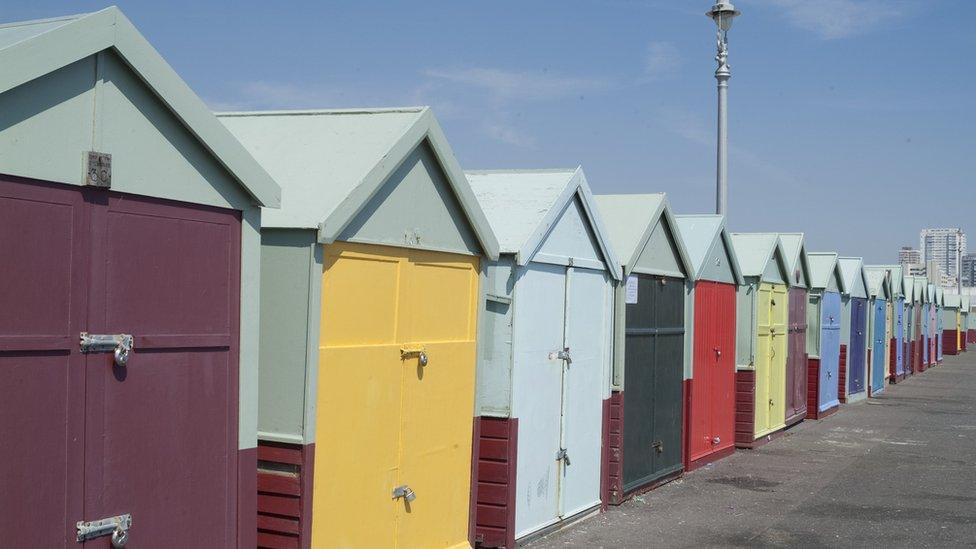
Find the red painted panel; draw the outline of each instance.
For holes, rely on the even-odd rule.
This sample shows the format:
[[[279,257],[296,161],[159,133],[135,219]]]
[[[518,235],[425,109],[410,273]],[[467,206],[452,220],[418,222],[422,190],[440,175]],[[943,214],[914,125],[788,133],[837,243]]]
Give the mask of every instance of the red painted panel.
[[[693,377],[689,384],[688,393],[689,402],[686,423],[686,444],[685,460],[686,468],[693,462],[699,461],[716,452],[726,453],[736,443],[736,414],[737,410],[735,360],[735,287],[729,284],[701,281],[695,287],[695,321],[693,351]]]
[[[276,548],[281,547],[296,547],[307,548],[311,546],[311,522],[314,451],[314,444],[306,445],[288,444],[260,440],[256,455],[257,486],[254,492],[257,496],[257,527],[255,531],[258,540],[258,547]]]
[[[736,405],[735,424],[735,443],[737,447],[752,447],[754,441],[755,427],[755,372],[751,370],[741,370],[736,372],[736,384],[735,401]]]
[[[787,382],[786,418],[787,424],[794,424],[804,418],[807,410],[808,356],[806,351],[807,311],[807,290],[800,288],[789,288],[789,328]]]
[[[840,348],[838,376],[838,398],[841,403],[846,403],[847,385],[847,369],[846,365],[847,361],[847,344],[841,344]]]
[[[473,512],[474,522],[472,543],[482,547],[514,547],[515,495],[515,484],[518,426],[517,419],[481,417],[475,419],[475,431],[477,438],[475,446],[473,488]]]
[[[943,355],[958,355],[957,346],[958,331],[956,330],[945,329],[943,332]]]
[[[169,546],[225,546],[237,544],[238,360],[240,273],[240,226],[239,213],[113,193],[101,194],[92,210],[92,283],[89,331],[96,333],[131,333],[142,337],[165,336],[171,341],[164,350],[137,344],[126,368],[113,367],[111,354],[88,354],[87,383],[89,407],[87,412],[86,481],[86,516],[98,518],[129,511],[133,516],[132,540],[165,540]],[[226,336],[231,345],[201,347],[195,337],[200,336]],[[186,344],[174,343],[188,335]]]
[[[78,188],[35,182],[0,175],[0,257],[3,263],[0,287],[0,469],[0,530],[5,547],[75,547],[75,521],[83,519],[84,357],[78,350],[78,334],[86,328],[88,276],[88,208]]]
[[[890,338],[889,369],[889,378],[890,382],[895,383],[897,382],[897,338]]]
[[[817,413],[819,409],[819,392],[820,358],[808,358],[807,381],[807,410],[806,419],[817,419]]]
[[[603,505],[618,505],[624,501],[624,496],[622,475],[623,465],[623,433],[624,411],[624,393],[620,391],[612,391],[610,399],[604,401],[604,427],[605,439],[603,447],[604,455],[603,490]]]

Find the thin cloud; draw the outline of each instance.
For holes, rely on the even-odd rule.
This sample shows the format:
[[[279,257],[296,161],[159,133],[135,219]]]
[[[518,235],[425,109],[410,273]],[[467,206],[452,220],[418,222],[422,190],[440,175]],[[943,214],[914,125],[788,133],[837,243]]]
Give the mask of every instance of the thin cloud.
[[[842,39],[870,32],[889,22],[903,18],[911,7],[908,2],[896,0],[754,0],[754,2],[771,6],[780,9],[791,23],[800,28],[814,33],[824,40]]]
[[[539,101],[573,96],[605,89],[609,87],[609,82],[601,79],[587,78],[557,75],[546,71],[513,71],[494,68],[471,67],[455,69],[428,69],[422,72],[426,76],[482,90],[501,100],[512,101]]]
[[[645,61],[645,73],[648,78],[654,80],[665,78],[672,75],[681,65],[681,55],[677,47],[672,42],[651,42],[648,46]]]

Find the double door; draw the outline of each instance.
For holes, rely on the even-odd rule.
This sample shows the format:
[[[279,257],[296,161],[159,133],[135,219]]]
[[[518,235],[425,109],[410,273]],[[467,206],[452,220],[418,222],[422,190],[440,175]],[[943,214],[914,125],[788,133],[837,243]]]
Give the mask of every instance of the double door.
[[[757,346],[755,356],[755,399],[755,438],[761,437],[785,427],[786,415],[786,372],[788,349],[788,291],[785,285],[763,283],[759,285],[758,297],[758,318]]]
[[[850,345],[848,351],[848,369],[847,373],[849,394],[857,394],[865,391],[866,367],[867,327],[867,300],[863,298],[851,298],[850,305],[851,322],[850,327]]]
[[[518,420],[518,443],[516,465],[515,537],[520,538],[600,504],[603,398],[609,383],[609,352],[612,291],[607,273],[603,271],[532,262],[520,272],[514,296],[514,327],[513,414]]]
[[[820,412],[825,411],[839,404],[838,385],[837,379],[839,374],[841,314],[841,301],[840,294],[835,292],[825,292],[821,300],[821,331],[820,354],[819,390],[818,399]]]
[[[479,265],[476,257],[371,245],[338,243],[325,245],[322,285],[316,435],[313,493],[312,543],[313,547],[449,547],[467,541],[475,371],[475,344]]]
[[[807,315],[807,290],[800,288],[789,288],[789,326],[786,379],[786,418],[792,418],[805,415],[807,410],[807,379],[808,357],[806,350]]]
[[[695,306],[693,378],[691,384],[691,409],[688,438],[689,463],[734,446],[735,384],[735,308],[736,302],[735,285],[701,281],[695,285]]]
[[[884,381],[886,376],[885,361],[888,338],[887,322],[888,314],[888,310],[887,301],[880,299],[874,299],[873,324],[873,348],[871,362],[871,386],[873,394],[884,390]]]
[[[3,261],[0,306],[0,523],[4,547],[79,547],[77,523],[129,516],[128,539],[140,547],[237,546],[239,305],[240,301],[240,218],[236,212],[64,185],[0,178],[0,252]],[[119,337],[82,351],[82,333]],[[108,547],[110,536],[102,535],[83,543],[91,547]]]
[[[682,407],[684,314],[684,283],[681,279],[637,274],[630,276],[636,277],[637,300],[626,305],[626,320],[622,478],[624,492],[632,491],[678,471],[682,468],[681,432],[683,419]],[[731,348],[725,354],[733,355]]]

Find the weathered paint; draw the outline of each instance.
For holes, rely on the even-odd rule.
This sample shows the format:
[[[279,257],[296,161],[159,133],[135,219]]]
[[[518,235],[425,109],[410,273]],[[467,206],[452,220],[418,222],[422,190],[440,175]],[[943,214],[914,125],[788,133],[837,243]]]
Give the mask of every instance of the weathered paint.
[[[348,243],[326,245],[322,292],[318,401],[317,441],[340,441],[350,452],[324,451],[321,443],[315,457],[312,545],[411,546],[453,546],[467,542],[474,388],[475,341],[479,279],[478,257]],[[391,498],[391,489],[406,484],[419,495],[413,503]],[[422,350],[430,360],[424,367],[417,355]]]

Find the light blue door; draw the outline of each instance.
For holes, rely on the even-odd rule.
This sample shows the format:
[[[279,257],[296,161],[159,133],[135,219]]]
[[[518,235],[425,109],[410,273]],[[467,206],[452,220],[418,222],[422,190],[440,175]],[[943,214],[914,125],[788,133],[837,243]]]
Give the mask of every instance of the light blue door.
[[[885,385],[884,381],[886,376],[885,368],[886,330],[886,314],[887,304],[886,300],[880,299],[875,299],[874,304],[874,324],[873,345],[872,360],[871,383],[872,393],[877,394],[884,391]]]
[[[823,412],[839,404],[837,379],[839,374],[841,306],[840,294],[834,292],[825,292],[822,301],[821,324],[821,346],[820,353],[821,359],[819,382],[819,411]]]
[[[896,375],[904,375],[904,365],[903,346],[905,330],[904,321],[905,307],[903,298],[899,298],[895,304],[896,326],[895,325],[896,351]]]

